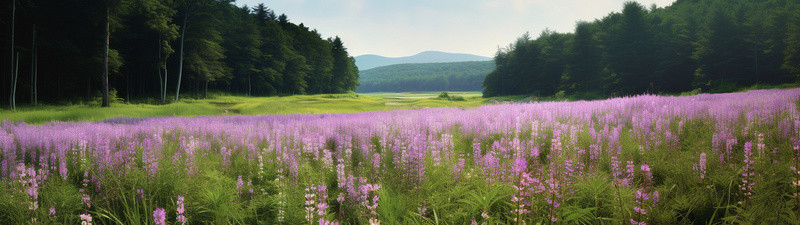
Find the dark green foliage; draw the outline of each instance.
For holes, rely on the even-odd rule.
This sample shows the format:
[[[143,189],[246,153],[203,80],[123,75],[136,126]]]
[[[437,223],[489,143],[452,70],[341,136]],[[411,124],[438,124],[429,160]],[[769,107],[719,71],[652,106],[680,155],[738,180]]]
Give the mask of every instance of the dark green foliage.
[[[486,75],[494,68],[493,62],[489,61],[476,61],[474,62],[434,63],[408,64],[402,64],[386,66],[361,71],[358,92],[397,92],[420,91],[440,91],[444,90],[453,91],[476,91],[481,90],[481,83]]]
[[[175,94],[180,66],[182,64],[181,94],[201,97],[212,91],[261,96],[291,94],[342,93],[355,90],[358,83],[358,70],[340,38],[324,38],[317,31],[300,24],[291,23],[286,15],[276,16],[275,12],[262,4],[255,7],[238,7],[229,0],[119,0],[98,2],[69,0],[17,0],[15,49],[20,52],[20,61],[18,101],[29,102],[22,98],[32,92],[29,78],[32,68],[32,28],[36,25],[36,46],[38,50],[39,98],[46,102],[84,102],[100,95],[103,66],[106,18],[106,6],[110,6],[109,90],[116,90],[124,100],[155,98]],[[4,5],[0,14],[5,18],[10,18],[11,10]],[[2,72],[2,84],[8,88],[9,75]],[[0,38],[3,43],[10,43],[9,35]],[[10,21],[3,20],[3,27],[10,25]],[[6,44],[0,51],[10,52]],[[183,53],[180,48],[182,38],[184,42]],[[8,59],[10,53],[0,59]],[[9,68],[5,63],[0,68]]]
[[[580,22],[576,26],[575,35],[568,44],[567,63],[562,80],[562,85],[561,89],[571,93],[581,90],[586,90],[591,87],[596,87],[600,82],[600,65],[601,55],[594,36],[595,31],[592,23]]]
[[[520,95],[553,96],[558,93],[564,93],[574,98],[584,96],[613,96],[649,93],[679,93],[695,89],[707,92],[731,91],[757,84],[771,85],[797,82],[800,71],[800,15],[798,1],[774,0],[765,1],[745,0],[730,1],[716,0],[698,0],[694,1],[678,1],[667,7],[648,9],[636,2],[626,2],[621,11],[592,22],[578,22],[574,34],[562,34],[546,31],[532,41],[527,33],[508,47],[499,51],[495,57],[496,68],[484,79],[483,92],[485,97],[504,95]]]

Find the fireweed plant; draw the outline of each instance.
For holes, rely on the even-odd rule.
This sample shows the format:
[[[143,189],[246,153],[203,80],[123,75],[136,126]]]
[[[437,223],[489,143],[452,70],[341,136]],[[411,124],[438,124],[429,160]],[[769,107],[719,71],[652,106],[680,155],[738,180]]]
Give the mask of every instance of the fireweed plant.
[[[800,88],[675,97],[645,95],[596,101],[493,104],[468,109],[448,108],[338,114],[205,117],[116,118],[98,122],[53,122],[38,126],[6,121],[0,125],[0,224],[579,224],[630,224],[743,223],[800,224],[800,120],[798,112]]]

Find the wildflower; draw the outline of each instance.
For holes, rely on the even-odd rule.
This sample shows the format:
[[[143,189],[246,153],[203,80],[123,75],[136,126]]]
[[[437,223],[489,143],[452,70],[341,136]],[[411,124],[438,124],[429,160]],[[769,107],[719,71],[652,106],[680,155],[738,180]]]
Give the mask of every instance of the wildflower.
[[[755,174],[753,166],[754,161],[751,158],[753,154],[752,149],[752,142],[747,141],[744,146],[744,161],[745,165],[742,168],[742,185],[741,190],[744,191],[744,195],[748,198],[752,195],[752,189],[755,184],[754,178]]]
[[[463,171],[465,164],[465,159],[463,158],[459,158],[458,161],[459,161],[458,163],[454,165],[453,170],[454,177],[457,181],[460,177],[460,173]]]
[[[305,201],[306,220],[310,223],[313,223],[314,219],[315,203],[315,197],[316,195],[311,192],[311,189],[313,189],[313,185],[312,188],[307,188],[305,189],[306,193],[304,196],[306,200]]]
[[[49,214],[51,217],[55,217],[56,215],[56,211],[54,206],[51,206],[49,209]]]
[[[184,197],[182,196],[178,196],[178,198],[176,202],[177,207],[176,211],[176,220],[182,224],[185,224],[186,222],[186,218],[184,214],[185,212]]]
[[[157,208],[157,209],[153,211],[153,213],[154,223],[158,225],[164,225],[166,224],[165,219],[166,221],[166,213],[164,209],[162,208]]]
[[[81,220],[81,225],[92,225],[92,216],[89,214],[83,214],[79,215],[79,216]]]
[[[86,206],[87,210],[89,208],[91,208],[91,197],[88,195],[87,194],[83,194],[83,197],[81,199],[82,203]]]
[[[140,201],[143,199],[144,199],[144,193],[143,189],[137,189],[137,194],[136,199]]]
[[[317,192],[319,197],[319,204],[318,202],[317,207],[318,215],[323,217],[326,213],[327,208],[329,207],[327,201],[328,196],[327,191],[327,185],[318,185],[316,189]]]
[[[701,179],[704,179],[706,171],[706,153],[701,153],[699,159],[699,166],[698,164],[694,164],[694,170],[696,170],[698,172]]]
[[[650,167],[646,164],[643,164],[639,167],[642,173],[643,179],[642,187],[636,191],[635,195],[636,203],[634,210],[637,214],[636,216],[638,220],[631,219],[631,224],[647,224],[645,222],[648,218],[648,207],[656,207],[659,200],[659,196],[658,191],[654,190],[653,185],[652,175]]]
[[[242,178],[241,174],[240,176],[239,174],[238,179],[236,185],[236,189],[237,193],[241,195],[242,193],[242,188],[244,184]]]
[[[325,220],[327,219],[321,218],[320,218],[318,222],[319,222],[319,225],[339,225],[339,223],[338,222],[330,221]]]

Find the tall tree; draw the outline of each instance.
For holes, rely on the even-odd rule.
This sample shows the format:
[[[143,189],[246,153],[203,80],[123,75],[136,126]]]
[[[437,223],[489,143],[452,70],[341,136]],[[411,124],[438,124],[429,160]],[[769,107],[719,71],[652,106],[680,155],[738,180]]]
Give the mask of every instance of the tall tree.
[[[109,84],[108,80],[109,64],[109,55],[110,35],[111,13],[110,9],[112,4],[112,0],[106,0],[106,10],[105,37],[104,46],[103,69],[103,73],[101,78],[102,88],[102,102],[101,107],[110,107],[109,100]]]
[[[568,46],[570,46],[567,55],[567,64],[564,72],[562,89],[571,94],[578,92],[591,91],[597,87],[601,78],[600,75],[600,63],[601,57],[600,52],[594,37],[594,32],[591,24],[586,22],[580,22],[576,24],[575,33]]]
[[[785,40],[787,46],[784,52],[785,56],[782,68],[786,70],[794,76],[794,81],[796,82],[800,81],[800,8],[797,8],[792,15],[790,21],[788,28],[788,36]]]
[[[333,59],[333,67],[332,71],[333,75],[333,80],[331,83],[337,89],[332,92],[337,92],[354,91],[355,85],[357,83],[357,79],[358,73],[354,74],[353,72],[350,58],[347,54],[346,49],[343,44],[340,38],[337,36],[330,42]]]
[[[539,93],[537,94],[544,96],[552,95],[558,92],[560,85],[561,77],[563,76],[567,61],[566,55],[567,41],[572,38],[571,34],[558,33],[547,30],[544,30],[536,41],[536,43],[539,47],[541,52],[540,54],[541,68],[538,74],[535,88]]]
[[[729,84],[743,84],[748,81],[754,80],[754,76],[751,76],[753,68],[751,49],[745,38],[745,33],[741,30],[740,25],[736,23],[729,10],[722,8],[718,8],[712,12],[711,17],[707,24],[707,32],[702,34],[698,49],[695,53],[699,66],[696,73],[697,79],[701,87],[716,88]]]
[[[643,6],[635,2],[626,2],[623,7],[621,21],[611,30],[612,38],[612,45],[608,48],[609,63],[609,67],[615,75],[614,80],[616,84],[616,90],[623,94],[630,94],[641,93],[647,90],[651,82],[650,78],[652,74],[653,62],[652,58],[651,35],[649,32],[649,24],[645,17],[646,12]]]
[[[11,61],[10,65],[11,71],[10,76],[11,80],[10,85],[11,83],[9,102],[10,106],[10,110],[16,110],[14,103],[15,95],[15,91],[14,89],[16,84],[15,75],[14,55],[15,49],[15,30],[16,8],[16,0],[12,0],[12,11],[11,34],[11,44],[10,48],[11,58],[10,56]]]

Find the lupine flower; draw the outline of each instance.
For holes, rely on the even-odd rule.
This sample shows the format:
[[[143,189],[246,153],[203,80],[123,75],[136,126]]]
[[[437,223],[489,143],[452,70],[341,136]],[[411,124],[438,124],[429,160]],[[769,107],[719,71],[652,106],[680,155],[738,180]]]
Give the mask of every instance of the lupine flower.
[[[236,191],[240,196],[242,193],[242,188],[244,184],[243,180],[241,175],[239,175],[237,180],[236,187]]]
[[[465,159],[463,158],[459,158],[457,164],[454,164],[453,171],[454,178],[457,180],[460,178],[460,175],[464,168],[465,164]]]
[[[83,194],[83,197],[81,199],[83,204],[85,205],[87,209],[90,208],[91,208],[91,197],[89,195],[85,194]]]
[[[327,198],[328,198],[327,189],[327,185],[318,185],[316,189],[317,193],[319,197],[319,202],[317,206],[318,215],[321,216],[325,215],[328,207]]]
[[[184,214],[185,213],[184,198],[183,196],[178,196],[176,203],[177,207],[176,212],[176,220],[182,224],[185,224],[186,222],[186,218]]]
[[[339,223],[338,222],[330,221],[327,220],[323,218],[320,218],[319,221],[319,225],[339,225]]]
[[[694,164],[694,171],[695,169],[698,173],[701,179],[704,179],[706,172],[706,153],[701,153],[699,159],[699,164]]]
[[[742,168],[742,185],[741,190],[744,191],[744,195],[748,197],[752,195],[752,189],[755,184],[754,178],[755,174],[753,167],[754,162],[751,158],[753,154],[752,151],[752,142],[749,141],[744,144],[744,164],[745,164]]]
[[[89,214],[83,214],[79,215],[79,216],[81,220],[81,225],[92,225],[92,216]]]
[[[49,209],[49,215],[53,217],[57,216],[56,215],[56,210],[54,206],[51,206]]]
[[[164,209],[162,208],[157,208],[157,209],[153,211],[153,220],[155,224],[160,225],[164,225],[166,224],[165,219],[166,221],[166,213]]]
[[[137,194],[136,199],[140,201],[144,199],[144,193],[143,189],[137,189]]]
[[[635,196],[636,205],[634,207],[634,211],[638,214],[634,216],[639,219],[637,220],[632,219],[630,220],[632,224],[646,224],[646,220],[649,220],[647,207],[656,207],[659,200],[659,196],[658,191],[654,190],[653,185],[652,175],[650,167],[646,164],[642,164],[640,168],[643,178],[642,186],[636,191]]]

